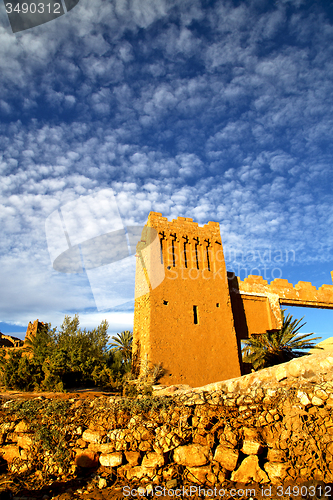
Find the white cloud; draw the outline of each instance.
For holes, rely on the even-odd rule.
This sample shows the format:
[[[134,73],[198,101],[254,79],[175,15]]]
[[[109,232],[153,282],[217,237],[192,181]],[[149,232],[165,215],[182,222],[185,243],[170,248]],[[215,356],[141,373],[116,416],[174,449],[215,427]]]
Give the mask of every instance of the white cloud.
[[[298,249],[298,262],[330,262],[333,241],[330,222],[333,218],[332,187],[332,39],[333,29],[323,11],[298,7],[299,2],[290,2],[291,16],[285,1],[241,4],[237,7],[221,0],[208,6],[192,1],[115,0],[110,2],[81,0],[76,8],[58,20],[14,36],[5,28],[0,28],[0,108],[3,113],[0,140],[1,195],[0,200],[2,269],[0,276],[5,285],[1,310],[6,320],[28,321],[41,312],[57,318],[67,310],[84,310],[96,307],[86,275],[58,275],[51,268],[44,229],[45,221],[52,212],[85,196],[97,197],[111,188],[115,194],[121,218],[125,225],[144,224],[151,209],[169,217],[188,216],[202,224],[210,220],[220,221],[224,245],[242,247],[270,245]],[[99,220],[99,213],[94,213],[88,231]]]

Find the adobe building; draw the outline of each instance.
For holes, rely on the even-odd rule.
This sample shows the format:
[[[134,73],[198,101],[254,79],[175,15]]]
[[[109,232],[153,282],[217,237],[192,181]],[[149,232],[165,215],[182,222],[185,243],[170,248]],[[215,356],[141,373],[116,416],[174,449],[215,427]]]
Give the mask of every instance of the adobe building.
[[[38,318],[32,323],[30,320],[29,322],[25,336],[24,342],[23,346],[27,353],[28,352],[29,352],[31,348],[31,342],[33,339],[41,329],[45,326],[44,322],[39,322]],[[28,355],[32,357],[32,353],[30,353],[26,355]]]
[[[133,351],[134,369],[137,374],[147,361],[151,364],[161,363],[166,372],[160,383],[173,384],[188,384],[192,386],[199,386],[211,382],[240,376],[240,357],[234,323],[219,226],[217,222],[210,222],[201,228],[192,219],[180,217],[171,222],[158,213],[151,212],[137,249],[136,292],[133,339]]]
[[[4,334],[0,332],[0,347],[7,348],[17,348],[23,346],[23,341],[20,339],[16,337],[10,335]]]
[[[36,335],[37,332],[44,326],[44,322],[40,322],[38,319],[33,322],[29,322],[25,336],[24,341],[16,337],[10,335],[4,334],[0,332],[0,347],[7,349],[18,348],[22,349],[25,345],[26,340],[31,338]]]
[[[226,273],[219,223],[211,221],[201,227],[190,218],[179,217],[170,222],[159,213],[151,212],[137,248],[133,342],[133,372],[140,376],[147,365],[161,364],[166,372],[159,382],[166,385],[185,384],[195,387],[240,376],[245,370],[241,358],[241,340],[253,335],[281,328],[281,305],[293,305],[326,308],[333,308],[333,285],[324,285],[317,290],[311,283],[301,282],[294,286],[283,279],[276,279],[270,284],[260,276],[250,276],[243,281],[232,273]]]

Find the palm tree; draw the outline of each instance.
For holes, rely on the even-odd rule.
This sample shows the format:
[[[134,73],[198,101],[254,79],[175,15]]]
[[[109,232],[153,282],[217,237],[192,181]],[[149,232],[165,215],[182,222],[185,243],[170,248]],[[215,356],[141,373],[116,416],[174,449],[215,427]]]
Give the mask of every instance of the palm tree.
[[[130,362],[132,355],[132,351],[133,333],[129,331],[124,331],[119,334],[118,332],[115,336],[110,337],[115,341],[110,343],[111,349],[116,352],[120,352],[123,358],[125,363]]]
[[[252,364],[253,368],[257,370],[289,361],[294,358],[300,357],[309,354],[303,350],[313,348],[322,349],[318,347],[312,342],[322,337],[317,337],[309,338],[313,333],[298,335],[299,330],[307,323],[299,324],[303,319],[303,317],[299,320],[292,320],[292,315],[288,314],[286,318],[284,315],[285,310],[281,310],[282,326],[280,330],[270,330],[263,334],[254,335],[250,338],[244,341],[245,346],[242,350],[243,356],[243,362]]]

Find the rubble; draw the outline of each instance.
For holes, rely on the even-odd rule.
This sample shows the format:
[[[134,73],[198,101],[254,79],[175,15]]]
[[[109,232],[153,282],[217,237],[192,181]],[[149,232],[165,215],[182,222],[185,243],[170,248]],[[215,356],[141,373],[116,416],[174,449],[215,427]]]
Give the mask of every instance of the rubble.
[[[2,401],[0,413],[1,456],[7,463],[8,471],[20,475],[41,473],[42,477],[75,477],[79,471],[102,470],[108,473],[110,478],[154,484],[164,484],[168,481],[191,482],[195,484],[242,483],[253,482],[261,484],[303,480],[333,482],[333,416],[332,411],[333,391],[332,362],[319,369],[324,355],[320,353],[298,360],[310,367],[317,363],[318,369],[316,377],[308,378],[304,376],[305,370],[300,369],[298,378],[291,375],[287,362],[284,366],[285,379],[278,381],[274,374],[282,369],[275,367],[243,377],[234,385],[235,391],[231,391],[231,382],[191,390],[187,388],[165,396],[112,399],[104,395],[78,405],[75,398],[67,401],[48,398]],[[104,489],[106,481],[97,479],[96,489]],[[271,374],[270,382],[266,372]]]

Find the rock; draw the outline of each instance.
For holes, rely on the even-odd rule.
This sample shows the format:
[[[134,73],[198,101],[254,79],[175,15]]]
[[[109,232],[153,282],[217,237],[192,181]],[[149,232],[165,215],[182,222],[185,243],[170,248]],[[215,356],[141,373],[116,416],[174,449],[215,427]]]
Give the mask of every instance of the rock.
[[[311,401],[313,405],[318,406],[320,406],[324,404],[323,400],[320,398],[316,396],[314,396]]]
[[[249,441],[245,440],[243,443],[242,449],[241,450],[244,454],[249,455],[256,455],[260,454],[263,450],[263,449],[262,445],[258,442],[254,441]]]
[[[28,471],[29,470],[29,466],[26,462],[22,463],[17,463],[15,460],[8,465],[8,470],[13,473],[16,474],[21,474]]]
[[[0,452],[4,460],[5,460],[10,463],[11,462],[15,459],[20,457],[19,447],[15,445],[7,445],[0,448]]]
[[[240,466],[237,470],[233,472],[231,476],[231,480],[242,483],[248,483],[252,482],[263,483],[269,482],[269,479],[266,473],[260,468],[258,458],[256,455],[250,455],[243,460]]]
[[[139,450],[144,452],[151,451],[152,449],[152,443],[151,443],[148,441],[142,441],[144,442],[140,442],[139,446]]]
[[[329,406],[333,406],[333,396],[332,393],[326,401],[326,405]]]
[[[80,467],[85,468],[93,468],[97,467],[99,462],[99,458],[97,454],[95,452],[88,450],[82,451],[80,450],[77,454],[75,460],[75,464]]]
[[[242,430],[244,436],[244,440],[251,441],[257,441],[259,437],[258,430],[255,428],[253,428],[243,427]]]
[[[315,396],[319,398],[324,401],[326,401],[328,399],[328,395],[327,394],[323,389],[320,388],[315,390]]]
[[[81,448],[85,448],[87,444],[87,442],[80,438],[76,441],[76,446]]]
[[[149,468],[142,466],[136,466],[127,470],[127,474],[126,475],[128,480],[138,479],[139,480],[145,477],[147,477],[151,479],[155,477],[156,475],[156,470],[153,468]]]
[[[109,441],[114,441],[118,442],[124,440],[125,440],[127,433],[128,435],[129,430],[125,429],[113,429],[112,431],[108,432],[107,437],[111,440]]]
[[[163,469],[162,472],[163,479],[166,481],[172,480],[179,474],[179,470],[178,466],[174,464],[170,464],[168,467]]]
[[[297,393],[297,397],[298,397],[300,401],[303,406],[307,406],[312,403],[311,402],[310,399],[309,399],[307,394],[302,391],[298,391]]]
[[[224,430],[224,434],[225,440],[229,442],[234,446],[236,446],[238,442],[238,438],[236,434],[230,427],[226,427]]]
[[[276,484],[282,482],[285,477],[286,477],[287,473],[288,464],[279,463],[271,462],[267,462],[264,466],[264,468],[267,473],[272,484]]]
[[[96,452],[100,452],[105,454],[114,452],[116,448],[115,447],[114,443],[89,443],[88,448],[90,450]],[[81,441],[79,440],[78,439],[77,444]]]
[[[207,464],[211,457],[211,451],[208,446],[204,446],[197,444],[192,444],[188,445],[179,447],[174,450],[174,461],[179,464],[190,467],[194,467],[203,465]]]
[[[302,376],[305,372],[305,368],[302,360],[295,360],[288,364],[288,374],[296,378]]]
[[[236,467],[239,455],[239,454],[238,450],[227,448],[222,445],[218,445],[215,452],[214,456],[214,460],[218,461],[224,468],[230,471],[233,471]]]
[[[200,484],[204,484],[209,483],[214,484],[217,482],[217,478],[215,474],[212,472],[210,464],[205,466],[199,467],[187,467],[188,474],[187,475],[187,480],[191,481],[193,483]]]
[[[17,445],[22,448],[28,449],[32,446],[33,442],[32,435],[31,437],[28,435],[21,435],[17,436]]]
[[[205,403],[206,401],[204,393],[198,393],[196,394],[191,395],[191,396],[186,398],[186,399],[183,403],[185,406],[200,405]]]
[[[282,363],[276,370],[275,373],[275,377],[278,382],[286,378],[287,378],[288,374],[286,369],[285,366],[284,367]]]
[[[271,447],[268,451],[267,456],[267,460],[270,462],[284,462],[285,458],[285,453],[283,450],[275,449],[271,449]]]
[[[234,449],[235,447],[235,445],[231,443],[230,442],[223,439],[220,439],[219,441],[219,445],[220,445],[224,448]]]
[[[122,452],[117,452],[113,453],[105,454],[100,454],[99,461],[102,466],[111,467],[116,467],[121,465],[123,460]]]
[[[151,452],[146,454],[143,458],[142,462],[142,466],[149,467],[162,467],[165,463],[165,459],[163,453],[153,452]]]
[[[173,489],[177,488],[178,481],[176,480],[178,479],[171,479],[166,482],[166,485],[165,485],[167,489]]]
[[[98,488],[101,489],[106,488],[107,486],[107,480],[105,478],[101,477],[100,476],[98,483]]]
[[[268,423],[272,423],[274,420],[273,414],[272,416],[269,412],[268,412],[265,417],[266,418],[266,422]]]
[[[28,432],[29,430],[28,424],[24,421],[22,419],[15,427],[14,432],[17,433],[21,433]]]
[[[140,456],[141,456],[140,452],[130,451],[126,451],[125,453],[125,457],[129,464],[133,466],[135,466],[139,464]]]
[[[175,393],[177,391],[186,391],[191,389],[190,385],[180,384],[179,385],[165,386],[153,386],[153,395],[160,396],[171,395]]]
[[[82,437],[83,440],[90,443],[99,443],[103,437],[100,432],[88,430],[87,430],[83,432]]]

